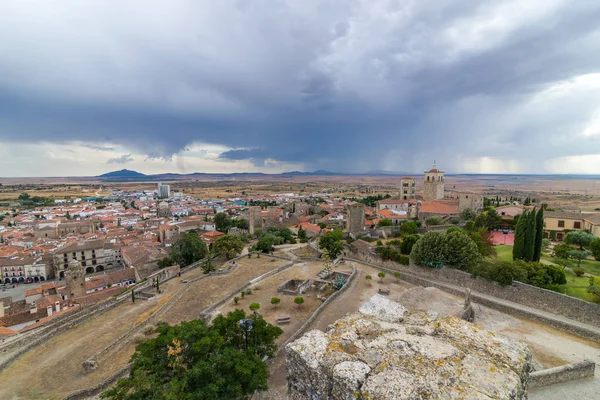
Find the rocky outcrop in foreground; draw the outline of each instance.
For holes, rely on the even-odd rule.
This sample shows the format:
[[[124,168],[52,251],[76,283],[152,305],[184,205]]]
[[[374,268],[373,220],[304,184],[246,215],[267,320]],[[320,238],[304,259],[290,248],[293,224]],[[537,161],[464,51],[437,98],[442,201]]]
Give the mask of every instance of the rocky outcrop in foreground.
[[[434,313],[407,310],[403,306],[380,295],[375,295],[361,307],[359,313],[350,314],[331,325],[325,333],[317,330],[311,331],[286,346],[286,359],[288,379],[288,392],[290,400],[303,399],[321,400],[333,399],[527,399],[526,388],[531,366],[531,354],[526,345],[494,334],[454,316],[440,317]]]

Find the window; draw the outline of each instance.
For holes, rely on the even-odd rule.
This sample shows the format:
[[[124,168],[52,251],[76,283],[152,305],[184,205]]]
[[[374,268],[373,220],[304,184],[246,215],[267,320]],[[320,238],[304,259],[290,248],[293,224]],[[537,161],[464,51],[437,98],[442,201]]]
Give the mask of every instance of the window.
[[[558,227],[564,228],[565,226],[565,221],[563,220],[559,220],[558,223]]]
[[[574,229],[581,229],[581,222],[577,221],[575,221],[574,224]]]

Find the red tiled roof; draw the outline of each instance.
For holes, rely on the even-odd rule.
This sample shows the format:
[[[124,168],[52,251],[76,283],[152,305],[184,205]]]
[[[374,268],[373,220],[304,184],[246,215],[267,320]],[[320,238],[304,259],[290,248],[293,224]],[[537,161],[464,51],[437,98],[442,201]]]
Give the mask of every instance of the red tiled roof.
[[[419,212],[424,213],[438,214],[442,215],[455,214],[460,214],[458,207],[440,202],[436,201],[422,201],[419,208]]]

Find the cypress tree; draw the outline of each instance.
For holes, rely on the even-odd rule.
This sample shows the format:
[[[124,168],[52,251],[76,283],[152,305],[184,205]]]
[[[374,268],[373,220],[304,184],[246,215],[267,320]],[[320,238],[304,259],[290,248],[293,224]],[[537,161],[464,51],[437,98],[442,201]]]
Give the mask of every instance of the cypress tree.
[[[518,219],[515,229],[515,233],[513,251],[513,260],[523,259],[524,255],[525,235],[526,226],[526,222],[528,218],[528,211],[524,210],[520,217]]]
[[[525,235],[523,255],[523,259],[526,261],[533,261],[536,236],[536,213],[535,208],[528,214],[528,217],[526,223]]]
[[[543,207],[537,212],[536,219],[536,226],[535,245],[534,250],[533,261],[539,262],[540,261],[542,245],[543,238],[544,224],[544,211]]]

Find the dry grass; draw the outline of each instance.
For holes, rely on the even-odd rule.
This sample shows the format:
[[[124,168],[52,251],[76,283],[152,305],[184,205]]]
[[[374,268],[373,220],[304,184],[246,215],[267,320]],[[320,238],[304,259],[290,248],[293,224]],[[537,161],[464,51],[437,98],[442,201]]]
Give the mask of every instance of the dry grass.
[[[173,296],[169,295],[159,299],[156,306],[140,315],[138,319],[136,321],[134,325],[134,326],[138,326],[142,323],[153,314]]]

